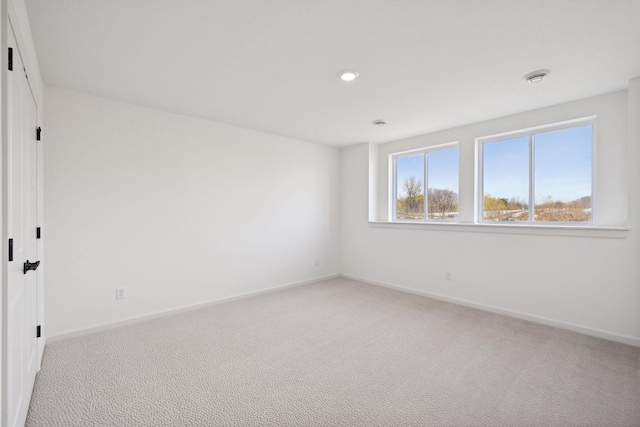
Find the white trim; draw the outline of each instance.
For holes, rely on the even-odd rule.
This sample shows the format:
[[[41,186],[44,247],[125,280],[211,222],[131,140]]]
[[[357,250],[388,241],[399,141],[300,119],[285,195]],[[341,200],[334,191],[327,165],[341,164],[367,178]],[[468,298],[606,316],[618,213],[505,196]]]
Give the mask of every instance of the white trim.
[[[544,133],[562,129],[568,129],[574,127],[583,126],[588,123],[596,121],[597,117],[596,115],[589,116],[543,125],[530,127],[528,128],[479,137],[476,138],[476,141],[487,142],[496,142],[505,139],[509,139],[527,136],[532,133]]]
[[[424,185],[423,192],[423,221],[428,221],[429,219],[428,210],[429,212],[428,193],[429,184],[428,177],[428,169],[427,171],[429,161],[428,160],[430,152],[425,152],[423,158],[423,181]],[[397,199],[395,199],[393,203],[397,204]],[[397,171],[398,170],[394,171],[394,175],[397,175]],[[458,194],[459,192],[459,185],[458,187]],[[459,159],[459,153],[458,156]]]
[[[339,273],[327,276],[307,280],[273,287],[257,291],[243,293],[199,303],[187,305],[169,309],[131,317],[120,321],[111,322],[94,325],[89,327],[73,329],[68,330],[54,336],[46,337],[47,344],[65,339],[82,336],[107,330],[138,323],[154,319],[190,311],[196,310],[210,306],[263,294],[270,293],[285,289],[309,284],[340,277]]]
[[[402,222],[370,221],[369,226],[373,228],[386,228],[441,231],[456,232],[472,232],[537,235],[582,237],[597,238],[616,238],[623,239],[627,237],[628,227],[604,227],[572,225],[559,226],[553,225],[524,225],[501,224],[483,223],[479,224],[469,223],[437,222]]]
[[[595,115],[591,121],[592,154],[591,165],[591,220],[592,224],[598,224],[598,209],[596,201],[598,200],[597,183],[597,177],[598,173],[597,158],[598,160],[596,146],[597,148],[597,130],[598,122]]]
[[[391,181],[392,186],[391,191],[391,198],[389,204],[392,208],[391,215],[392,220],[397,221],[397,165],[398,157],[393,155],[389,157],[392,170]]]
[[[486,304],[478,303],[472,301],[449,297],[437,294],[413,289],[346,274],[339,275],[345,278],[362,282],[373,285],[392,289],[438,300],[452,303],[494,313],[508,316],[576,332],[633,346],[640,347],[640,338],[615,333],[594,328],[587,327],[571,323],[506,309]]]
[[[481,172],[483,171],[483,147],[476,138],[474,141],[474,173],[473,178],[474,200],[473,219],[473,223],[477,223],[478,219],[483,216],[483,196],[484,192],[483,185],[483,177]]]
[[[528,167],[529,167],[528,176],[529,183],[528,188],[529,193],[528,204],[528,216],[527,220],[528,224],[535,223],[535,207],[536,201],[535,190],[536,188],[535,183],[535,168],[536,164],[535,159],[535,133],[528,134],[528,154],[529,158]],[[477,220],[484,222],[484,210],[483,212],[483,216]]]
[[[27,71],[29,81],[31,88],[39,106],[43,98],[43,85],[36,54],[25,3],[24,1],[8,0],[8,18],[13,28],[17,44],[20,49],[24,67]],[[38,113],[38,123],[42,123],[42,112]]]
[[[387,219],[392,220],[396,217],[397,204],[395,201],[396,197],[395,193],[396,191],[396,182],[395,173],[387,173],[387,181],[388,185],[387,198]],[[388,156],[388,160],[387,171],[395,171],[395,158],[392,156]]]
[[[505,315],[576,332],[634,346],[640,347],[640,338],[637,338],[579,325],[506,309],[494,306],[423,291],[347,274],[335,274],[327,276],[290,284],[278,286],[259,291],[245,293],[210,301],[133,317],[125,320],[97,325],[91,327],[72,330],[47,338],[48,343],[90,334],[180,313],[199,309],[214,305],[295,287],[314,283],[339,277],[355,280],[372,285],[384,287],[456,304],[470,307],[498,314]]]
[[[7,406],[7,370],[5,366],[7,349],[5,343],[5,328],[7,312],[5,308],[6,301],[7,267],[7,256],[4,250],[8,232],[7,213],[8,194],[6,190],[7,184],[7,172],[8,124],[8,69],[5,65],[8,61],[9,27],[8,23],[7,0],[0,0],[0,56],[1,60],[0,71],[0,190],[0,238],[2,242],[0,246],[0,314],[1,321],[0,326],[0,425],[4,425],[4,419]]]
[[[389,154],[389,156],[400,157],[409,157],[414,155],[428,152],[433,151],[437,151],[450,149],[458,146],[459,141],[452,141],[446,143],[438,144],[426,147],[422,147],[420,148],[396,152]]]

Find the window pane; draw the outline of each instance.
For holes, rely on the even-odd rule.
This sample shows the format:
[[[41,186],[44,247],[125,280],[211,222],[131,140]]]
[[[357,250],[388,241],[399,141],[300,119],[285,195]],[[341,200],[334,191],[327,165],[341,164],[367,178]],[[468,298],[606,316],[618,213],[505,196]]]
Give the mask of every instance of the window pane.
[[[418,154],[420,155],[400,157],[396,159],[396,193],[397,197],[396,204],[396,219],[424,219],[424,187],[423,183],[424,175],[424,154]]]
[[[536,135],[534,140],[535,158],[534,178],[535,190],[535,204],[534,221],[591,222],[592,215],[591,203],[592,189],[591,175],[592,171],[592,125],[577,128],[567,129]]]
[[[528,136],[516,138],[483,144],[483,220],[488,221],[528,221],[529,182],[529,149]]]
[[[459,203],[458,190],[458,148],[431,152],[427,155],[428,211],[428,218],[440,220],[445,219],[449,220],[458,218],[458,207]]]

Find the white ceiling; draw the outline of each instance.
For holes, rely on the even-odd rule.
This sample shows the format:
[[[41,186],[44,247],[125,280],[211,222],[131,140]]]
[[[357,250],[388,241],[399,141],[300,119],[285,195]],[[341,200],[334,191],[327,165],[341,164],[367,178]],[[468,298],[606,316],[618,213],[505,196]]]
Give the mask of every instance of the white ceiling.
[[[337,146],[363,142],[385,142],[625,88],[629,79],[640,75],[640,0],[211,0],[26,0],[39,62],[45,84],[285,136]],[[552,70],[549,78],[540,84],[525,84],[523,75],[543,67]],[[357,69],[361,76],[349,85],[337,79],[337,71],[347,68]],[[385,119],[389,124],[383,128],[371,125],[374,119]]]

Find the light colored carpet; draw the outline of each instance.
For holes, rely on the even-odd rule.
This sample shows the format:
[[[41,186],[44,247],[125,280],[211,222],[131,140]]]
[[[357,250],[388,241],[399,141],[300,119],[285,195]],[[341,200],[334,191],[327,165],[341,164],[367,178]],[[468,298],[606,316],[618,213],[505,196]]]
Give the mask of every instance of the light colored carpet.
[[[640,426],[640,349],[550,327],[344,279],[334,279],[218,305],[47,345],[27,419],[27,426],[500,426]]]

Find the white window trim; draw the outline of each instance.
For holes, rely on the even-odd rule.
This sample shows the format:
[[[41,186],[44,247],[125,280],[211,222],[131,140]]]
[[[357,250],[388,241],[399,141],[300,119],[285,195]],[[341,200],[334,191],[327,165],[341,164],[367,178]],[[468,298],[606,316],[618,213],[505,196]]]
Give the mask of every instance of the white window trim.
[[[503,227],[540,227],[565,228],[603,229],[597,226],[596,191],[596,134],[596,116],[581,118],[534,127],[476,138],[475,143],[476,168],[475,175],[475,199],[474,214],[475,224]],[[586,126],[592,126],[591,193],[591,222],[546,222],[534,221],[535,199],[534,158],[535,154],[533,144],[533,137],[537,134],[546,133],[554,131]],[[518,138],[527,136],[529,148],[529,196],[528,200],[529,210],[529,217],[527,222],[520,222],[513,224],[502,224],[484,220],[484,213],[483,148],[484,144],[510,139]]]
[[[459,224],[459,219],[440,219],[436,220],[428,218],[428,182],[427,177],[428,173],[427,166],[429,153],[457,148],[458,150],[458,189],[457,191],[458,197],[460,192],[459,188],[460,160],[460,156],[459,141],[451,142],[418,149],[410,150],[389,154],[390,185],[389,198],[389,218],[392,218],[392,222],[399,223],[412,223],[455,224]],[[397,218],[397,162],[398,158],[414,156],[420,154],[424,154],[423,180],[424,192],[424,219],[418,219],[410,220]]]
[[[375,228],[387,228],[452,232],[467,232],[534,235],[556,236],[624,239],[627,237],[628,227],[611,227],[578,225],[574,226],[542,225],[519,225],[507,224],[501,225],[485,223],[480,224],[472,223],[449,223],[404,221],[400,222],[378,221],[369,221],[369,226]]]

